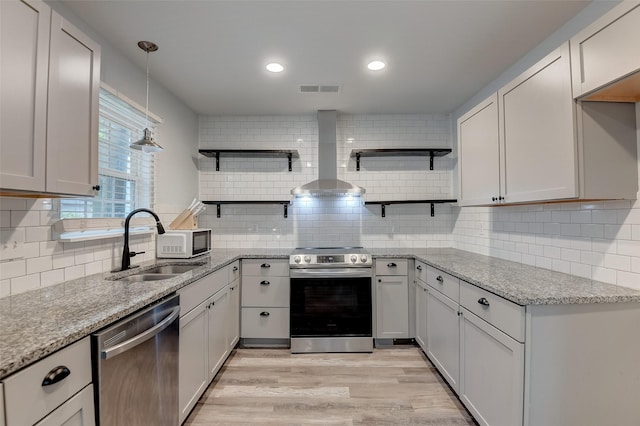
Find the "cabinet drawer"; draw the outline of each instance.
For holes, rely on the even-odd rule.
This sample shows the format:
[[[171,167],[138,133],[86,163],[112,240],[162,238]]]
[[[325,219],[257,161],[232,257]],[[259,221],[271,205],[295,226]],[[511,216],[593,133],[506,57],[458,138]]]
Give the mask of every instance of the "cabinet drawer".
[[[288,259],[248,259],[246,260],[242,260],[242,272],[243,276],[256,276],[260,277],[267,276],[276,276],[289,277],[289,266]]]
[[[242,284],[242,306],[253,307],[289,307],[289,294],[290,287],[289,282],[289,278],[285,277],[258,277],[250,276],[244,278]]]
[[[91,362],[90,341],[87,337],[82,340],[67,347],[39,361],[35,364],[5,379],[4,386],[7,426],[20,425],[31,425],[52,411],[91,382]],[[70,373],[67,377],[54,384],[43,386],[43,379],[59,366],[67,367]]]
[[[408,259],[403,259],[382,258],[376,259],[375,266],[375,275],[407,275],[408,271]]]
[[[415,265],[415,277],[425,283],[427,282],[427,265],[424,263],[416,260]]]
[[[289,327],[289,308],[242,308],[241,335],[242,338],[290,338]]]
[[[228,282],[230,283],[232,282],[240,277],[240,261],[236,261],[227,266],[228,272]]]
[[[177,292],[180,296],[181,317],[185,315],[201,303],[206,299],[214,294],[228,284],[228,279],[229,273],[226,267],[214,272],[204,277],[181,289]]]
[[[427,277],[426,281],[428,285],[444,294],[453,300],[457,302],[460,300],[460,283],[459,279],[430,266],[427,266]]]
[[[525,332],[525,307],[518,305],[485,290],[462,281],[460,285],[460,304],[467,309],[503,332],[520,342],[524,342]]]

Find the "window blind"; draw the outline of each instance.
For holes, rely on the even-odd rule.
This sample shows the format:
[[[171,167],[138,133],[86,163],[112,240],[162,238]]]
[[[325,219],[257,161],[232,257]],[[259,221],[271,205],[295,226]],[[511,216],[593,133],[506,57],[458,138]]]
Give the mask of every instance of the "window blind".
[[[78,199],[69,199],[61,200],[60,207],[61,218],[124,218],[131,210],[142,207],[150,208],[153,204],[154,158],[152,154],[130,149],[129,145],[141,138],[145,127],[149,128],[154,134],[157,123],[150,116],[148,121],[142,111],[110,92],[101,87],[99,98],[99,183],[101,188],[96,197],[90,200]]]

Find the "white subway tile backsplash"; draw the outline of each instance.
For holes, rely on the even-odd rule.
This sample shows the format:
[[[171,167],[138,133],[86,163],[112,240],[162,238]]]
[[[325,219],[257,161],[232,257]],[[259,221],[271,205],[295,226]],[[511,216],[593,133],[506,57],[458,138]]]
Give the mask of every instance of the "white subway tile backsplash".
[[[17,294],[22,293],[39,288],[40,286],[40,273],[35,273],[37,274],[25,275],[11,279],[11,294]]]

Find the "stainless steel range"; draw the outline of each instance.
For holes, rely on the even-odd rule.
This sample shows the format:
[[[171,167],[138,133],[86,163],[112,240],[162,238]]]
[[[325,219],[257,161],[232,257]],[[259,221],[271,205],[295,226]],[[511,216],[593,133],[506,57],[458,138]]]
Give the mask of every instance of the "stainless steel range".
[[[372,327],[372,264],[371,255],[361,247],[344,247],[342,248],[297,248],[290,256],[290,276],[291,290],[290,311],[291,353],[324,352],[371,352],[373,348]]]

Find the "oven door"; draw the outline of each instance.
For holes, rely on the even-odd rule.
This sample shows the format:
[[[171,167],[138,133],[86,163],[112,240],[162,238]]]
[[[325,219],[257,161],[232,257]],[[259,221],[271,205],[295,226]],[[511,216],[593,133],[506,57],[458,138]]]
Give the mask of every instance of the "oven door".
[[[291,269],[290,282],[290,326],[292,339],[300,337],[306,338],[343,337],[372,337],[372,293],[371,268],[336,268],[334,269]]]

